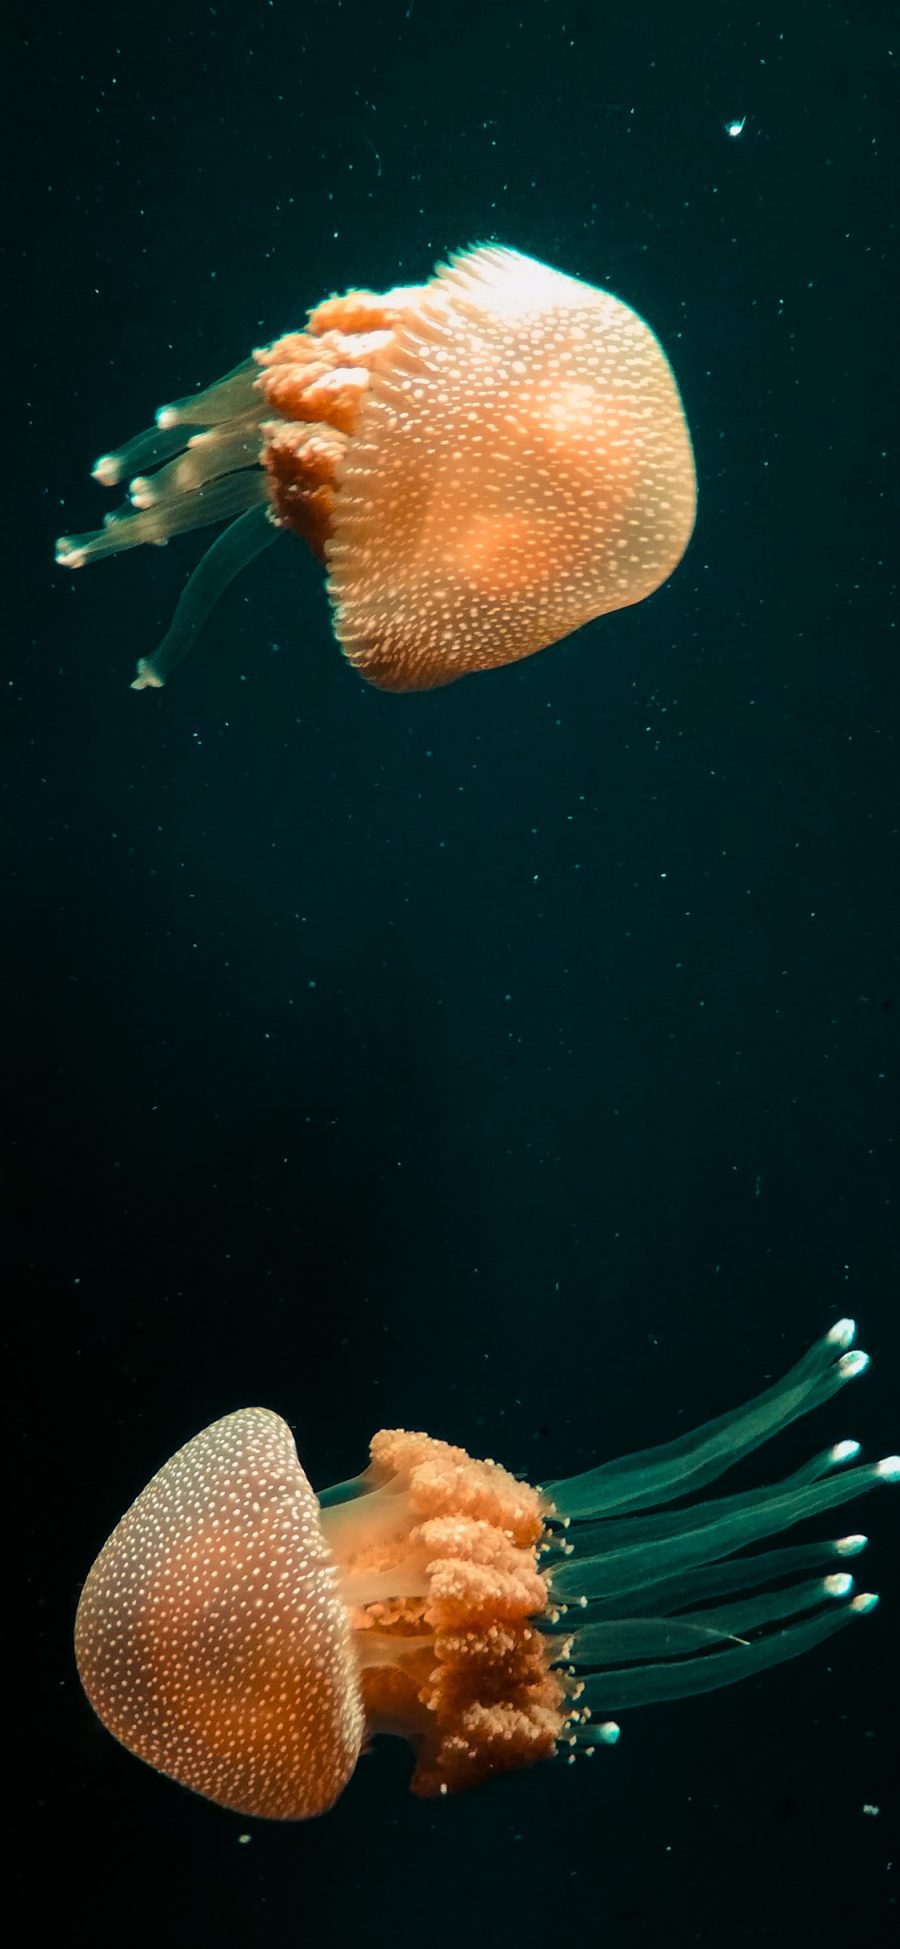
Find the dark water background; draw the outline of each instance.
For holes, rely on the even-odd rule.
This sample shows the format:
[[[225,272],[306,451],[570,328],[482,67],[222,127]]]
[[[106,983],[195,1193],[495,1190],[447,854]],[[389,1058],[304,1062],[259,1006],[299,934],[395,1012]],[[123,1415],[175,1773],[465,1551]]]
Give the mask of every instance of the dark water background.
[[[237,1820],[185,1794],[115,1748],[80,1698],[69,1645],[80,1579],[125,1504],[175,1446],[215,1415],[258,1400],[288,1415],[314,1482],[354,1471],[377,1425],[422,1425],[539,1479],[668,1435],[746,1396],[843,1312],[859,1314],[874,1373],[781,1447],[777,1472],[832,1437],[858,1434],[871,1455],[898,1445],[897,1172],[896,168],[898,8],[869,0],[693,4],[430,0],[76,7],[15,7],[5,94],[4,374],[15,433],[6,471],[3,970],[8,1502],[27,1522],[8,1552],[8,1721],[25,1700],[24,1751],[6,1758],[18,1818],[12,1865],[33,1940],[57,1924],[100,1945],[591,1942],[627,1946],[890,1943],[899,1882],[897,1509],[883,1493],[836,1525],[868,1528],[880,1613],[808,1660],[731,1693],[629,1717],[619,1749],[577,1769],[546,1766],[445,1805],[411,1800],[402,1747],[379,1749],[326,1820],[283,1830]],[[215,377],[333,288],[421,279],[448,248],[494,236],[614,290],[652,320],[675,364],[697,446],[701,518],[688,558],[662,594],[525,664],[418,699],[370,692],[340,661],[316,564],[285,542],[234,587],[199,650],[161,697],[128,692],[133,660],[157,641],[198,545],[196,538],[76,576],[52,568],[54,534],[91,526],[107,504],[86,475],[96,454],[148,422],[154,405]]]

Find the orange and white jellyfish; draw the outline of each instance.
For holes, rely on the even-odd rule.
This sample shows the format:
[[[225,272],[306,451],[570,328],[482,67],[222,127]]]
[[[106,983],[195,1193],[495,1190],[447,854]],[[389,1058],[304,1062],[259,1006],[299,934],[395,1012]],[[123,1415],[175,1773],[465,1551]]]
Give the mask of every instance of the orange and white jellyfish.
[[[812,1648],[877,1602],[871,1593],[856,1594],[846,1565],[866,1544],[860,1534],[754,1552],[752,1546],[900,1475],[900,1456],[847,1468],[859,1444],[842,1441],[774,1485],[707,1500],[684,1501],[865,1368],[851,1321],[842,1320],[781,1380],[744,1406],[666,1444],[538,1489],[427,1434],[376,1434],[365,1473],[316,1496],[303,1472],[288,1425],[276,1413],[254,1407],[226,1416],[187,1443],[152,1480],[112,1534],[85,1581],[74,1632],[79,1674],[95,1711],[120,1742],[156,1768],[229,1809],[279,1819],[300,1819],[326,1811],[340,1795],[373,1734],[400,1735],[416,1754],[412,1790],[425,1796],[454,1792],[557,1753],[570,1757],[618,1738],[613,1712],[723,1687]]]
[[[695,520],[696,480],[690,439],[674,374],[653,332],[631,309],[607,293],[502,246],[483,246],[456,255],[425,284],[376,294],[355,290],[315,306],[304,329],[281,337],[209,389],[159,410],[156,427],[96,462],[93,475],[106,486],[130,479],[129,499],[97,532],[60,539],[56,559],[71,568],[193,528],[229,520],[186,585],[169,632],[153,655],[140,660],[133,688],[159,687],[188,650],[224,586],[283,529],[300,536],[326,565],[335,632],[348,660],[372,683],[393,691],[430,688],[531,655],[602,614],[637,603],[665,581],[687,548]]]

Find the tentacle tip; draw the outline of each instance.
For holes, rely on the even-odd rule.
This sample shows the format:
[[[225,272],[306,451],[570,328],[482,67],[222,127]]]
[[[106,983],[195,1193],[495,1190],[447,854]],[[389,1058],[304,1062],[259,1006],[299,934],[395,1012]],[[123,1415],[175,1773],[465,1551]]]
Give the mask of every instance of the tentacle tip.
[[[850,1611],[856,1615],[865,1615],[872,1611],[879,1603],[878,1593],[862,1592],[853,1598],[848,1607]]]
[[[56,563],[71,569],[82,567],[87,559],[84,549],[77,547],[66,537],[61,537],[56,540],[54,553]]]
[[[128,495],[130,503],[137,509],[142,510],[154,505],[155,497],[151,480],[145,476],[136,476],[129,482]]]
[[[854,1439],[846,1439],[833,1445],[829,1457],[829,1466],[839,1466],[857,1457],[860,1452],[860,1443]]]
[[[895,1482],[900,1481],[900,1455],[894,1454],[880,1460],[876,1465],[876,1473],[880,1479],[889,1482]]]
[[[823,1581],[823,1590],[828,1597],[838,1599],[849,1596],[853,1588],[854,1579],[849,1573],[838,1573],[826,1577]]]
[[[166,431],[179,424],[177,411],[175,407],[170,405],[164,405],[158,409],[155,415],[155,423],[160,431]]]
[[[598,1725],[594,1730],[595,1736],[600,1743],[610,1746],[617,1744],[621,1735],[621,1729],[617,1722],[609,1720]]]
[[[117,484],[121,477],[120,469],[116,456],[112,454],[104,454],[98,458],[91,470],[91,477],[103,486],[111,486]]]
[[[856,1555],[866,1548],[868,1543],[868,1537],[860,1532],[836,1540],[833,1547],[839,1555],[844,1556]]]
[[[137,674],[130,687],[138,691],[147,688],[154,688],[161,689],[164,685],[164,679],[158,675],[153,667],[152,660],[143,658],[138,661],[137,668]]]
[[[855,1320],[849,1317],[844,1317],[836,1322],[826,1336],[826,1344],[839,1347],[843,1350],[850,1348],[855,1340],[857,1328]]]
[[[851,1379],[866,1371],[870,1364],[870,1357],[863,1350],[855,1350],[843,1355],[837,1363],[838,1371],[842,1382]]]

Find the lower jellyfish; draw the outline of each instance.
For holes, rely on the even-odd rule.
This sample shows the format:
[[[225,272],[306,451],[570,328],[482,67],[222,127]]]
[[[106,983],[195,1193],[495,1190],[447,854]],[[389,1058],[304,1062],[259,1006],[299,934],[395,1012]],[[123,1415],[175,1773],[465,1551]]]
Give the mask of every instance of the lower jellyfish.
[[[810,1650],[876,1605],[845,1568],[866,1545],[861,1534],[756,1549],[786,1531],[900,1476],[900,1456],[853,1466],[859,1444],[840,1441],[771,1486],[705,1499],[699,1492],[793,1421],[821,1404],[867,1366],[867,1355],[851,1351],[854,1323],[843,1319],[783,1378],[746,1405],[674,1440],[538,1489],[427,1434],[377,1433],[364,1474],[315,1495],[299,1463],[290,1428],[276,1413],[253,1407],[228,1415],[189,1441],[150,1482],[112,1534],[87,1577],[78,1608],[74,1642],[81,1681],[95,1711],[118,1740],[151,1765],[227,1808],[277,1819],[301,1819],[328,1810],[348,1783],[362,1749],[378,1733],[402,1736],[416,1755],[411,1788],[424,1797],[458,1791],[557,1753],[570,1758],[618,1739],[615,1712],[720,1688]]]

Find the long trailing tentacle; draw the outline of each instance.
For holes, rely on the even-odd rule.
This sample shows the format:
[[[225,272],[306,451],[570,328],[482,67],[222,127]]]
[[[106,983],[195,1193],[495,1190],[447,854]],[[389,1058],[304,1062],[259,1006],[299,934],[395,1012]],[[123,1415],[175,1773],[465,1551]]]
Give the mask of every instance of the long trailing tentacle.
[[[189,652],[197,635],[226,587],[254,559],[276,540],[279,531],[270,521],[267,504],[257,504],[248,509],[229,525],[202,557],[183,590],[169,629],[152,656],[139,660],[132,689],[161,688],[172,670]]]

